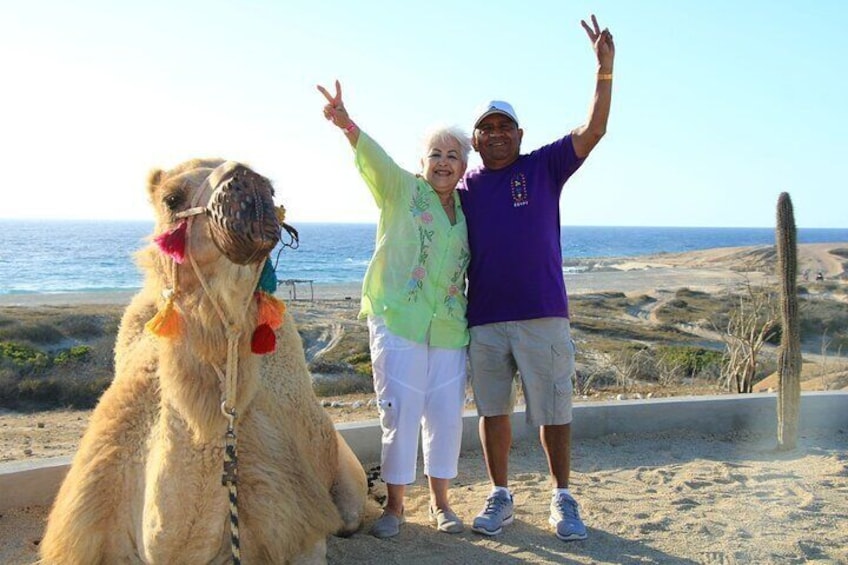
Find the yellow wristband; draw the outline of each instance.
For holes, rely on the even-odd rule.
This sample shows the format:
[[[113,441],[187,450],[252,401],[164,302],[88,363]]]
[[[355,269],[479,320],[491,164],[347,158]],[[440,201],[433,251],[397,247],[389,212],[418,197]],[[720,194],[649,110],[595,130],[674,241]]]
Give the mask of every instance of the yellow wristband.
[[[599,73],[598,75],[597,73],[597,80],[612,80],[613,76],[613,74],[612,73],[604,74]]]

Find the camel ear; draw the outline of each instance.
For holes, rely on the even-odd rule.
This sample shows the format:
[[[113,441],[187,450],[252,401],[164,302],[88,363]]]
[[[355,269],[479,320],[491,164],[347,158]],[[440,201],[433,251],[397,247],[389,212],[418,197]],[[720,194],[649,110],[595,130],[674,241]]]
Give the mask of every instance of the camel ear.
[[[163,174],[164,176],[164,171],[160,169],[154,169],[149,172],[147,179],[148,192],[151,196],[156,190],[159,186],[162,180]]]

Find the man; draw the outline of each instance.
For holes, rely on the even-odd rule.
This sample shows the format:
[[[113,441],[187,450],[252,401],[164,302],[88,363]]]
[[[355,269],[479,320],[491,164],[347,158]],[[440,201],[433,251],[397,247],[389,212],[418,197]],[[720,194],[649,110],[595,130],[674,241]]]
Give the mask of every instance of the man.
[[[592,43],[598,62],[594,100],[586,123],[555,142],[523,156],[519,152],[523,134],[515,111],[507,102],[493,101],[484,107],[474,125],[472,144],[481,157],[483,166],[467,173],[460,193],[468,227],[470,248],[468,321],[471,328],[471,379],[480,418],[480,433],[488,472],[493,488],[483,511],[475,518],[472,530],[485,535],[496,535],[513,520],[513,500],[508,488],[508,458],[512,440],[510,418],[514,401],[513,379],[517,370],[521,377],[527,408],[527,423],[540,427],[540,439],[546,454],[553,485],[550,522],[555,528],[557,537],[563,541],[582,540],[587,536],[576,502],[569,492],[571,403],[574,354],[571,342],[567,299],[561,265],[559,199],[564,183],[581,164],[605,133],[610,107],[614,50],[613,37],[607,28],[601,31],[593,14],[590,25],[580,21]]]

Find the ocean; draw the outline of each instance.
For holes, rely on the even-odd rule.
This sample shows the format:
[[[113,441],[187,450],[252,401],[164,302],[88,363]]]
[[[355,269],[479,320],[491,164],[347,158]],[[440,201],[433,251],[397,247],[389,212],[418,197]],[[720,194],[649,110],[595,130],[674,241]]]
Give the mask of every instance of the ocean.
[[[143,279],[132,258],[134,252],[144,246],[152,227],[151,222],[0,220],[0,294],[95,292],[139,289]],[[594,227],[564,226],[562,230],[563,258],[579,258],[633,256],[663,252],[680,252],[711,248],[768,244],[774,244],[774,229],[768,228]],[[300,231],[300,246],[297,250],[283,249],[277,267],[278,279],[311,279],[317,284],[358,282],[362,280],[373,249],[376,225],[368,224],[303,223],[295,226]],[[799,229],[798,243],[848,242],[848,229]]]

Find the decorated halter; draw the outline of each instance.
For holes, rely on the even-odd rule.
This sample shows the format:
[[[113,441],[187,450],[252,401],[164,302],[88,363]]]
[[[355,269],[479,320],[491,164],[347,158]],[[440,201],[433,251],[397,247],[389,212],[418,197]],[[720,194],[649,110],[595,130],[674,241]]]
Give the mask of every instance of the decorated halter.
[[[176,227],[154,238],[154,242],[164,254],[172,259],[172,287],[163,292],[165,305],[145,326],[148,331],[160,337],[174,338],[182,332],[182,319],[175,301],[179,294],[178,265],[184,263],[187,257],[197,277],[225,327],[233,329],[234,323],[224,312],[212,294],[205,278],[188,250],[189,234],[194,218],[198,215],[204,214],[210,217],[210,226],[213,241],[234,262],[246,264],[255,258],[256,250],[247,249],[247,242],[234,239],[231,219],[221,211],[230,203],[220,201],[222,197],[206,206],[196,205],[208,191],[215,188],[225,179],[240,174],[239,164],[232,162],[226,162],[214,169],[205,180],[189,208],[175,215],[179,222]],[[259,273],[253,298],[257,303],[257,323],[251,339],[251,351],[257,354],[266,354],[274,351],[276,347],[275,330],[281,326],[285,310],[285,304],[273,296],[277,288],[277,280],[275,270],[270,260],[266,258]],[[281,205],[274,210],[279,225],[286,229],[294,243],[297,239],[297,231],[284,223],[285,209]]]
[[[251,298],[257,301],[257,323],[251,339],[252,353],[265,354],[276,349],[275,330],[282,325],[285,305],[273,296],[277,286],[275,270],[267,256],[279,241],[281,228],[288,232],[292,242],[282,244],[295,249],[298,238],[297,231],[284,223],[285,210],[282,206],[272,209],[277,222],[265,222],[265,203],[258,200],[257,189],[270,189],[266,180],[234,162],[226,162],[214,169],[204,181],[189,209],[176,214],[179,223],[175,228],[154,238],[156,245],[171,261],[173,287],[164,291],[165,305],[145,326],[148,331],[160,337],[175,337],[182,332],[182,320],[175,301],[179,294],[178,265],[188,259],[207,296],[225,328],[227,339],[226,369],[211,364],[218,376],[222,395],[221,410],[228,423],[225,434],[222,484],[227,487],[229,498],[231,551],[233,564],[240,565],[240,542],[238,508],[238,465],[236,427],[236,404],[239,345],[243,324],[226,314],[216,299],[190,251],[188,238],[195,216],[202,214],[209,216],[209,226],[213,241],[227,258],[237,264],[248,265],[264,255],[265,259],[256,271],[255,290]],[[221,185],[228,182],[237,183],[226,187],[240,193],[238,197],[233,197],[230,190],[216,190]],[[206,207],[197,205],[210,188],[213,192]],[[242,207],[253,203],[255,215],[242,214]],[[249,301],[242,311],[247,312]]]

